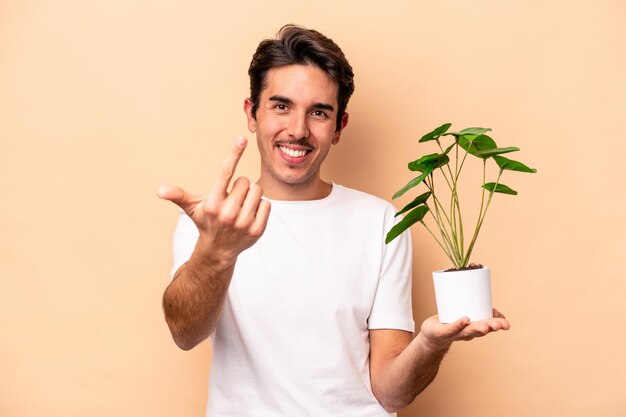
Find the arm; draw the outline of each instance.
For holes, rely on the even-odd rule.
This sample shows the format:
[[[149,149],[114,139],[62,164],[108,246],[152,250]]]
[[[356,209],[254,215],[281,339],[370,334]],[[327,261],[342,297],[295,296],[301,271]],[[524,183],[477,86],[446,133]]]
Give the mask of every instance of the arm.
[[[378,330],[370,330],[370,370],[373,393],[386,410],[392,412],[405,407],[424,389],[430,384],[437,374],[441,362],[453,342],[459,340],[470,340],[476,337],[480,337],[494,331],[510,329],[509,323],[501,313],[494,309],[494,318],[470,323],[466,317],[450,324],[443,324],[438,321],[436,316],[431,317],[422,324],[421,331],[413,340],[411,333],[405,331],[384,329]]]
[[[254,244],[262,234],[266,226],[270,208],[269,202],[261,199],[263,191],[257,186],[251,186],[246,178],[237,178],[229,194],[227,189],[239,160],[247,144],[245,139],[239,138],[222,164],[215,184],[206,198],[192,195],[177,187],[159,187],[158,196],[180,206],[194,222],[199,232],[198,240],[189,261],[179,268],[170,284],[164,292],[163,305],[166,320],[175,342],[181,349],[189,350],[208,337],[214,330],[221,313],[237,257],[241,252]]]
[[[165,318],[175,343],[183,350],[189,350],[205,339],[214,331],[222,309],[234,267],[234,262],[230,265],[225,265],[201,248],[200,241],[196,246],[190,260],[178,269],[172,281],[165,291],[163,297],[163,306]]]

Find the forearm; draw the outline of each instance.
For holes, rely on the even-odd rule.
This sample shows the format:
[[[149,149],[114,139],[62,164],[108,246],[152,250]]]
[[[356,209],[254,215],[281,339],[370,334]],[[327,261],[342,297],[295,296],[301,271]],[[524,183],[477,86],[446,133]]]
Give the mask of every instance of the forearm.
[[[220,262],[202,254],[203,252],[197,247],[190,260],[179,268],[170,284],[165,291],[163,298],[163,306],[166,320],[174,340],[179,347],[184,350],[189,350],[208,337],[215,329],[223,307],[234,268],[234,262]]]
[[[405,407],[422,391],[431,383],[437,374],[441,362],[449,348],[449,344],[438,346],[428,343],[420,333],[401,353],[394,357],[389,359],[388,365],[372,382],[373,391],[380,403],[390,412],[397,411]]]
[[[507,320],[501,313],[494,309],[494,317],[486,320],[471,322],[466,316],[453,323],[446,324],[440,323],[437,316],[431,316],[421,324],[421,332],[412,341],[408,332],[388,329],[384,330],[370,330],[370,362],[372,389],[379,402],[389,411],[396,411],[406,406],[425,388],[430,384],[437,374],[441,362],[452,343],[459,340],[467,341],[500,330],[508,330],[510,326]]]

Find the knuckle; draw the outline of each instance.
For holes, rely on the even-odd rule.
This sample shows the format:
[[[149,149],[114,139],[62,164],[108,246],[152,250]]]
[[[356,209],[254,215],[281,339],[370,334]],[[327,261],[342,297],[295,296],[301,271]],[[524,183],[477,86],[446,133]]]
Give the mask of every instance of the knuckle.
[[[233,184],[230,194],[234,195],[235,197],[243,202],[248,194],[250,188],[249,180],[244,177],[239,177]]]
[[[261,228],[257,227],[252,227],[248,230],[248,234],[252,237],[254,238],[258,238],[263,234],[263,230]]]
[[[248,193],[245,198],[244,205],[246,207],[247,211],[249,211],[253,217],[257,215],[257,214],[261,208],[260,204],[261,200],[260,196],[258,196],[252,193]]]
[[[239,177],[235,182],[235,184],[243,188],[249,188],[250,186],[250,180],[246,177]]]
[[[226,212],[221,212],[219,216],[220,221],[224,224],[232,226],[235,226],[237,218],[237,215],[231,211],[224,211]]]
[[[203,207],[203,211],[209,216],[212,217],[216,217],[219,213],[219,206],[215,204],[215,203],[211,201],[206,201]]]
[[[246,234],[249,227],[249,225],[245,218],[238,217],[233,223],[233,227],[237,232],[241,233]]]
[[[234,168],[231,166],[227,165],[223,165],[220,169],[220,174],[222,177],[226,177],[231,178],[234,173]]]

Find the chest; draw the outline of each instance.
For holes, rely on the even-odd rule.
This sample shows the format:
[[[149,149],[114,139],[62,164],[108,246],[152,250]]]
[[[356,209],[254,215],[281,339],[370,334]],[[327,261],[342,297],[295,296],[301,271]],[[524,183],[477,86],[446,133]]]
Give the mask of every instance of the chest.
[[[381,240],[376,226],[337,216],[331,217],[317,216],[313,218],[293,216],[274,216],[268,224],[266,232],[258,242],[239,256],[228,296],[246,315],[255,316],[259,314],[275,323],[307,325],[322,321],[341,326],[356,326],[365,329],[376,291],[381,261]]]

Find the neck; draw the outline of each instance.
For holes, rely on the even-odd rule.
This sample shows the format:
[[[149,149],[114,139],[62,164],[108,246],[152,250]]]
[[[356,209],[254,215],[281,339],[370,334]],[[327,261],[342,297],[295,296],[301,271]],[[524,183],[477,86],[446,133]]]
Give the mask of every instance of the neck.
[[[299,201],[324,199],[332,192],[332,185],[317,178],[313,181],[304,183],[291,184],[283,183],[277,183],[273,181],[269,181],[262,177],[256,182],[263,190],[263,196],[269,199],[274,200]]]

